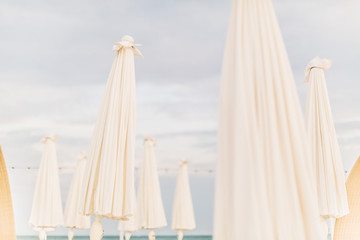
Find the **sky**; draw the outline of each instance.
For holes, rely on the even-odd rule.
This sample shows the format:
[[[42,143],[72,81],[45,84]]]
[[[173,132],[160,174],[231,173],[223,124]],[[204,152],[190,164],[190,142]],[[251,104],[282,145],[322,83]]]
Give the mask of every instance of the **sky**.
[[[143,150],[143,137],[150,135],[158,140],[155,151],[159,168],[176,169],[181,159],[188,159],[191,172],[191,182],[197,226],[190,234],[211,234],[212,230],[214,174],[207,171],[215,169],[219,91],[221,74],[221,68],[231,4],[231,0],[181,0],[110,0],[48,1],[44,0],[26,1],[3,0],[0,4],[0,140],[8,167],[13,197],[17,235],[36,234],[28,224],[37,170],[15,169],[10,167],[38,167],[41,157],[42,149],[41,138],[50,133],[58,133],[57,152],[59,165],[65,167],[74,166],[80,152],[87,151],[114,55],[111,47],[125,35],[133,36],[145,58],[136,57],[137,114],[136,166],[140,166]],[[304,0],[273,0],[293,71],[301,103],[304,109],[306,102],[307,85],[303,82],[305,65],[316,55],[334,60],[331,69],[325,72],[331,106],[345,169],[349,171],[360,154],[360,69],[359,65],[360,49],[358,45],[360,41],[360,2],[353,0]],[[171,210],[175,184],[176,171],[172,170],[168,173],[162,172],[160,179],[165,208],[169,226],[158,231],[159,234],[175,234],[171,230]],[[62,170],[60,175],[63,203],[65,202],[72,175],[72,170]],[[104,226],[106,235],[117,235],[116,222],[105,221]],[[51,234],[65,234],[67,230],[60,228]],[[195,173],[196,168],[204,171]],[[86,230],[78,234],[87,234]]]

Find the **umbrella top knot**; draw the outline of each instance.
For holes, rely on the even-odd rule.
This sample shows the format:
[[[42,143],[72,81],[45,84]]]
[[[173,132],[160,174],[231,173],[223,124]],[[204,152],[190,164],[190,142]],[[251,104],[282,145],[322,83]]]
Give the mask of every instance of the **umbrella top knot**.
[[[152,146],[156,146],[157,141],[156,140],[156,139],[150,137],[150,136],[146,136],[148,137],[145,137],[144,142],[145,144],[149,143],[147,144],[152,144]]]
[[[124,36],[123,36],[120,42],[115,43],[115,45],[113,47],[113,51],[121,51],[119,50],[128,48],[132,50],[134,54],[135,55],[143,57],[141,56],[143,56],[140,51],[135,47],[140,45],[139,44],[135,44],[134,41],[134,40],[131,36],[127,35],[126,35]]]
[[[58,140],[58,135],[54,134],[51,134],[47,136],[42,138],[40,142],[43,143],[45,143],[49,140],[54,141],[54,142]]]
[[[84,152],[82,152],[78,157],[79,162],[80,161],[88,159],[87,158],[87,154]]]
[[[123,36],[121,40],[124,42],[128,42],[133,44],[134,42],[134,41],[133,37],[129,36],[130,35],[126,35],[124,36]]]
[[[305,72],[305,82],[308,82],[309,80],[310,73],[312,69],[316,68],[317,69],[326,70],[330,68],[331,66],[332,61],[328,59],[322,59],[318,56],[316,57],[310,61],[306,67]]]
[[[183,166],[188,164],[188,161],[186,160],[182,160],[180,164],[180,166]]]

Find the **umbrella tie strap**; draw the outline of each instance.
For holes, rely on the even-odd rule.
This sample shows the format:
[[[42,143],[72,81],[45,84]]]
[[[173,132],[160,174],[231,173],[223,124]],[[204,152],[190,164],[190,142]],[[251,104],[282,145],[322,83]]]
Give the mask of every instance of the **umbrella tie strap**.
[[[43,143],[45,143],[49,140],[55,141],[54,142],[58,140],[58,135],[52,134],[48,136],[42,138],[40,142]]]
[[[316,57],[310,61],[306,67],[305,72],[305,82],[309,82],[309,78],[311,70],[314,68],[320,69],[323,70],[328,70],[331,66],[332,61],[328,59],[320,59],[318,56]]]
[[[141,57],[143,56],[140,51],[135,47],[137,46],[141,46],[138,44],[134,44],[134,41],[132,37],[127,35],[125,35],[120,42],[115,43],[115,45],[113,47],[113,51],[118,51],[124,48],[131,48],[134,53],[134,55],[141,56]]]

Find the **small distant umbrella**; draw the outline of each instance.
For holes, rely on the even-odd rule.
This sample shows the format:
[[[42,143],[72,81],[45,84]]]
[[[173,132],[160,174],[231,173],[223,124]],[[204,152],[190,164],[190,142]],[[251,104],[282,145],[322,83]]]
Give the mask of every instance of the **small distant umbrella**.
[[[132,196],[134,189],[134,168],[135,146],[136,104],[134,55],[143,56],[135,46],[133,38],[129,36],[124,36],[121,42],[117,42],[113,48],[116,52],[116,56],[113,63],[96,123],[95,128],[90,147],[89,162],[88,162],[84,180],[80,209],[83,214],[96,216],[96,225],[90,232],[94,234],[90,239],[95,239],[94,235],[101,236],[102,230],[100,218],[104,217],[115,220],[126,219],[134,214],[134,208],[132,200]]]
[[[128,218],[128,220],[120,220],[118,224],[118,229],[120,232],[120,240],[123,240],[124,236],[124,232],[125,234],[125,238],[126,240],[130,240],[131,234],[139,229],[137,222],[136,223],[137,210],[135,209],[134,215]],[[134,205],[136,205],[136,200],[135,191],[134,194],[133,198],[134,202]]]
[[[332,116],[324,74],[324,70],[330,69],[331,61],[327,59],[321,59],[317,56],[307,65],[305,73],[305,82],[309,83],[306,115],[308,132],[311,148],[311,158],[315,168],[317,184],[317,189],[320,214],[326,218],[339,218],[349,213],[345,183],[345,177],[343,165]]]
[[[41,240],[46,239],[46,231],[54,230],[55,228],[64,224],[64,220],[61,197],[59,177],[59,172],[56,154],[56,150],[55,141],[59,138],[55,135],[50,135],[41,139],[41,143],[45,144],[43,153],[39,169],[33,200],[32,210],[31,212],[30,223],[35,229],[39,230],[39,237]]]
[[[90,217],[80,213],[78,209],[80,199],[80,195],[86,164],[87,156],[83,153],[79,158],[77,164],[76,169],[73,176],[67,199],[64,217],[64,222],[65,227],[69,228],[68,239],[72,240],[74,235],[73,229],[86,229],[90,227]]]
[[[309,149],[304,121],[292,72],[275,13],[271,0],[234,0],[231,16],[223,64],[220,103],[219,137],[218,142],[219,146],[216,176],[214,231],[213,240],[237,240],[241,239],[262,240],[323,240],[326,236],[322,232],[315,186],[315,178],[309,156]]]
[[[151,240],[155,239],[155,234],[153,230],[161,228],[167,225],[166,217],[165,216],[161,194],[159,179],[154,151],[153,147],[157,144],[154,138],[146,137],[144,143],[145,148],[143,161],[141,169],[141,174],[138,189],[138,201],[137,199],[138,214],[139,215],[135,217],[138,219],[139,227],[145,229],[149,229],[149,239]]]
[[[10,187],[6,165],[2,150],[0,145],[0,215],[1,213],[0,222],[0,239],[9,240],[16,240],[15,227],[12,201]]]
[[[172,218],[172,229],[178,231],[178,240],[183,240],[183,231],[193,230],[196,226],[195,221],[193,206],[189,181],[188,170],[187,166],[188,162],[183,160],[180,166],[179,172],[178,174],[177,183],[174,200]]]

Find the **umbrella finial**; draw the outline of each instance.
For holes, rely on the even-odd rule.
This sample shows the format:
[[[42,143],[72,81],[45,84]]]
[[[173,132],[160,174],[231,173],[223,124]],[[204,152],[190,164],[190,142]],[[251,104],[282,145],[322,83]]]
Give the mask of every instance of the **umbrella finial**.
[[[152,142],[153,146],[156,146],[157,142],[157,140],[149,136],[146,136],[144,140],[145,144],[147,142]]]
[[[180,164],[180,166],[182,166],[188,164],[188,161],[185,159],[183,159]]]
[[[40,142],[42,143],[46,143],[47,140],[51,140],[55,142],[56,141],[58,140],[58,135],[54,134],[50,134],[50,135],[43,137]]]
[[[129,36],[130,35],[126,35],[124,36],[123,36],[121,40],[127,42],[132,43],[133,45],[134,41],[133,37]]]
[[[303,81],[308,82],[309,80],[309,78],[311,70],[314,68],[325,70],[327,70],[331,67],[332,61],[328,59],[322,59],[318,56],[316,57],[310,61],[306,67],[305,72],[305,80]]]
[[[83,151],[83,153],[82,151],[78,157],[78,160],[84,160],[88,158],[87,154],[85,154],[87,153]]]
[[[138,44],[134,44],[134,38],[128,35],[124,35],[126,36],[123,36],[120,42],[115,43],[115,45],[113,47],[113,51],[118,51],[124,48],[131,48],[134,54],[134,55],[138,56],[143,57],[143,56],[140,51],[135,47],[140,45]]]

